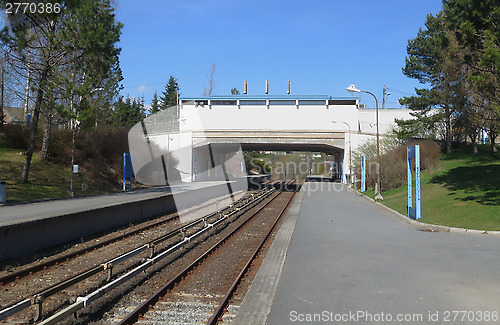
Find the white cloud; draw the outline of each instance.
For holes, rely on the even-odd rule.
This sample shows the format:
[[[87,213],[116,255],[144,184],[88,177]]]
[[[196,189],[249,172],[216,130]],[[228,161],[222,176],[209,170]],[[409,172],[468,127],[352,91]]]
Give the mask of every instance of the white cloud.
[[[137,90],[137,91],[142,93],[150,91],[150,88],[145,85],[142,85],[138,87]]]

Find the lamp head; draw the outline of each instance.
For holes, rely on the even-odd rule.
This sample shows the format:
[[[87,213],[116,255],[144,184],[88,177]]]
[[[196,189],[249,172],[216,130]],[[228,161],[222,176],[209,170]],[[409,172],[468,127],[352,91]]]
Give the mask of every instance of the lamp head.
[[[351,92],[351,93],[358,92],[358,93],[362,91],[361,90],[356,88],[354,84],[352,84],[346,88],[346,91]]]

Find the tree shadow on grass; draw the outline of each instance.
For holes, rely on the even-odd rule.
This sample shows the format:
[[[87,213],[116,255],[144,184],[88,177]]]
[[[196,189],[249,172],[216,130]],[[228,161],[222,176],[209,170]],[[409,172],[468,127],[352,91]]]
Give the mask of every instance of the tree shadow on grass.
[[[468,201],[474,201],[486,205],[500,205],[500,165],[496,164],[487,165],[466,167],[460,167],[454,168],[443,174],[434,176],[430,181],[431,183],[442,184],[449,190],[454,192],[461,191],[468,196],[457,198],[457,200]]]
[[[495,153],[491,152],[490,145],[478,145],[478,153],[476,154],[473,153],[473,150],[470,146],[459,150],[453,151],[451,154],[443,155],[441,159],[444,160],[465,160],[470,163],[477,163],[486,164],[494,162],[500,160],[500,152]]]

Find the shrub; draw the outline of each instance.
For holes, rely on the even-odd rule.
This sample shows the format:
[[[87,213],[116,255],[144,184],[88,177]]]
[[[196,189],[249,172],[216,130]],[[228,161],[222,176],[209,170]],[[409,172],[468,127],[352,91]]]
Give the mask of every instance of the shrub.
[[[29,128],[19,125],[4,125],[3,139],[6,147],[13,149],[19,149],[26,150],[28,146]]]
[[[128,129],[124,128],[99,128],[95,130],[80,131],[75,134],[75,164],[79,164],[81,170],[95,186],[102,189],[119,188],[122,179],[123,159],[123,153],[128,151]],[[49,152],[51,162],[68,167],[71,163],[72,145],[72,132],[68,130],[54,130],[52,134],[52,140]]]
[[[92,177],[96,186],[103,188],[112,184],[119,185],[122,179],[123,159],[123,153],[129,151],[128,144],[128,128],[119,128],[115,129],[107,128],[99,128],[92,131],[83,132],[79,134],[79,143],[77,152],[82,162],[82,166]]]
[[[437,142],[429,140],[419,140],[402,145],[395,148],[380,156],[380,167],[381,189],[386,190],[398,187],[406,183],[407,179],[407,151],[407,147],[417,144],[420,145],[421,166],[421,170],[426,170],[431,173],[441,157],[441,149]],[[373,187],[376,181],[376,157],[375,157],[367,161],[366,178],[368,187]],[[357,171],[357,179],[361,178],[360,173],[360,169],[358,166]]]

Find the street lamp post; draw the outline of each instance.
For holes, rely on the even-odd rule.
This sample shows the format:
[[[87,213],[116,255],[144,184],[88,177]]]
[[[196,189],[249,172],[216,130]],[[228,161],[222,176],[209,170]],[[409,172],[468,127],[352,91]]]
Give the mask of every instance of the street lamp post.
[[[75,197],[74,184],[74,172],[75,148],[75,134],[77,125],[76,121],[77,121],[75,117],[73,117],[70,122],[70,125],[72,129],[72,142],[71,163],[71,169],[70,182],[70,186],[69,191],[72,197]],[[73,92],[72,90],[71,97],[70,108],[72,113],[75,115],[74,101],[73,96]]]
[[[349,183],[352,184],[352,149],[351,134],[351,130],[350,126],[347,122],[343,121],[332,121],[332,123],[343,123],[347,125],[349,132]]]
[[[70,187],[69,191],[72,197],[75,197],[75,193],[73,183],[74,185],[74,169],[75,149],[75,129],[73,129],[72,132],[72,145],[71,164],[71,170],[70,183]]]
[[[169,170],[169,166],[170,150],[170,141],[172,141],[175,139],[171,138],[170,137],[170,133],[166,136],[168,136],[167,147],[167,163],[166,167],[167,169],[167,173]]]
[[[377,162],[376,171],[377,181],[375,185],[375,199],[378,199],[383,200],[381,193],[380,169],[380,160],[379,137],[379,122],[378,105],[378,101],[376,97],[373,93],[367,91],[361,90],[356,88],[355,85],[351,84],[350,86],[346,88],[347,91],[352,93],[357,92],[363,92],[371,95],[374,97],[376,104],[376,132],[377,154]]]
[[[72,197],[75,197],[74,184],[74,177],[75,149],[75,134],[80,124],[76,117],[76,109],[74,105],[73,90],[72,88],[71,93],[70,109],[74,116],[73,117],[70,122],[70,126],[72,130],[72,145],[71,162],[71,166],[70,187],[69,191]],[[101,87],[90,90],[90,94],[96,91],[105,90]],[[83,96],[79,96],[79,101],[81,102]],[[96,128],[97,126],[97,113],[96,115]]]

